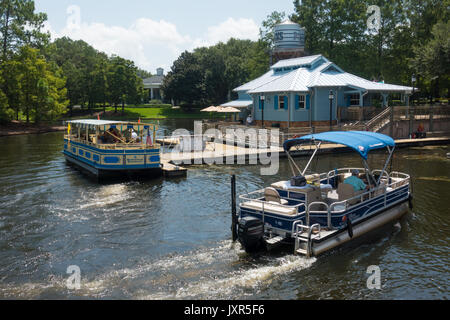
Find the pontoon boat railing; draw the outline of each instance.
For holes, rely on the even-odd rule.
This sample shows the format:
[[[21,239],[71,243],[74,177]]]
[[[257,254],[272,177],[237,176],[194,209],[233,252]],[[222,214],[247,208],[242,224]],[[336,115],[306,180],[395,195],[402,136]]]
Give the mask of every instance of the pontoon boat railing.
[[[323,214],[327,212],[329,221],[331,218],[331,214],[342,213],[346,211],[349,207],[357,205],[367,200],[372,199],[381,195],[384,195],[384,204],[386,207],[387,199],[387,188],[394,190],[402,186],[409,184],[410,180],[410,176],[406,174],[397,172],[393,172],[389,174],[386,173],[386,178],[381,181],[382,182],[379,186],[357,195],[351,198],[341,201],[335,202],[329,205],[324,202],[315,202],[311,203],[308,207],[308,215],[315,213]],[[311,210],[312,205],[320,205],[325,206],[326,210]],[[343,208],[345,209],[334,210],[336,207]],[[355,201],[360,201],[353,204],[351,204]],[[330,223],[327,224],[330,226]]]
[[[302,219],[295,221],[292,227],[292,233],[299,231],[295,228],[302,226],[306,228],[310,223],[311,214],[327,214],[327,225],[329,229],[333,228],[331,220],[333,214],[344,214],[350,207],[358,205],[365,201],[384,195],[384,207],[387,207],[387,201],[388,189],[393,190],[410,183],[410,176],[406,174],[398,172],[392,172],[389,174],[385,172],[381,181],[380,185],[346,200],[334,202],[330,204],[319,201],[310,203],[307,207],[304,201],[294,206],[280,204],[270,203],[271,206],[290,209],[297,208],[297,216],[305,214],[305,218],[306,226],[304,225]],[[265,188],[248,194],[239,196],[241,203],[248,201],[255,201],[261,204],[263,218],[264,220],[265,211],[264,207],[267,202],[263,200]],[[331,171],[327,174],[320,174],[321,180],[330,179],[342,173],[349,173],[355,168],[345,168]],[[282,199],[298,202],[300,199],[291,198],[290,194],[296,191],[288,191],[287,197],[283,197]],[[315,206],[321,206],[325,210],[313,210]],[[374,170],[374,173],[381,172],[381,170]]]
[[[339,169],[333,170],[327,173],[325,178],[321,174],[321,180],[327,179],[328,184],[329,184],[331,179],[335,177],[339,176],[343,174],[351,174],[354,169],[361,171],[359,172],[363,172],[366,170],[362,168],[341,168]],[[382,180],[386,179],[388,180],[392,178],[410,179],[409,175],[403,173],[395,172],[387,173],[389,172],[384,171],[383,173]],[[372,175],[381,174],[383,170],[372,170]]]
[[[310,215],[316,213],[320,213],[327,212],[327,226],[330,230],[332,228],[331,219],[331,215],[332,213],[331,208],[327,203],[323,202],[312,202],[314,203],[310,203],[308,207],[307,216],[306,221],[307,219],[307,225],[309,225],[310,219]],[[316,205],[325,206],[326,210],[323,211],[311,210],[311,208]]]

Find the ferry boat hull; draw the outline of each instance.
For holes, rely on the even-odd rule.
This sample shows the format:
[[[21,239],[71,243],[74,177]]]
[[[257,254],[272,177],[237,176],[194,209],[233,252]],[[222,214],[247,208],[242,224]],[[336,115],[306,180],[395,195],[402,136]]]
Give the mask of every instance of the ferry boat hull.
[[[71,165],[75,167],[84,173],[99,179],[117,178],[125,176],[130,177],[140,177],[155,178],[159,177],[163,175],[161,164],[154,168],[149,167],[140,169],[101,169],[86,163],[82,161],[78,158],[68,154],[64,154],[65,158],[69,165]]]

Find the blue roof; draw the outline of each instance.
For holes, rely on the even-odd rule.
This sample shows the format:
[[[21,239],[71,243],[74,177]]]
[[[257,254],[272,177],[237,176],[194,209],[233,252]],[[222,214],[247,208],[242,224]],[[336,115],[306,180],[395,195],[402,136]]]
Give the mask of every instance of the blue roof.
[[[294,139],[288,140],[284,143],[284,150],[287,151],[293,146],[302,144],[309,141],[322,141],[344,145],[351,148],[356,151],[366,160],[370,151],[387,147],[395,147],[395,141],[390,137],[382,134],[363,131],[349,131],[345,132],[337,131],[335,132],[327,132],[309,135]]]

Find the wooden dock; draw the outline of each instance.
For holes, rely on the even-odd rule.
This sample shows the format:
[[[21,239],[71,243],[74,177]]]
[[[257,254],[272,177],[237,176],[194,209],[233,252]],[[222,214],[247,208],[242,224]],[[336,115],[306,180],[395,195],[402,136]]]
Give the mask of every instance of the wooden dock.
[[[183,167],[178,166],[166,161],[164,161],[162,162],[163,166],[163,173],[164,177],[170,178],[171,177],[186,177],[187,175],[187,169]]]
[[[179,170],[188,170],[184,168],[176,169],[177,165],[190,166],[188,165],[219,164],[239,164],[243,165],[250,164],[259,164],[263,160],[267,161],[269,157],[275,157],[284,158],[286,155],[282,147],[261,148],[251,148],[214,142],[207,142],[206,147],[204,151],[185,152],[170,152],[162,154],[162,161],[167,169],[167,174],[176,176]],[[432,137],[434,138],[414,139],[402,139],[396,140],[396,147],[401,148],[417,146],[436,145],[450,144],[450,137]],[[322,144],[320,151],[321,154],[325,154],[351,152],[350,148],[341,145],[331,144]],[[296,150],[291,150],[291,155],[295,157],[310,156],[315,147],[309,145],[300,147]]]
[[[173,147],[179,144],[179,142],[180,142],[178,138],[158,138],[154,141],[159,144],[165,146],[171,146]]]
[[[267,148],[263,149],[239,147],[215,142],[207,142],[205,150],[201,151],[187,152],[170,152],[162,154],[162,161],[171,163],[177,165],[192,165],[213,164],[240,163],[245,164],[250,160],[258,161],[262,156],[266,156],[268,153],[273,154],[280,154],[284,153],[283,148]]]

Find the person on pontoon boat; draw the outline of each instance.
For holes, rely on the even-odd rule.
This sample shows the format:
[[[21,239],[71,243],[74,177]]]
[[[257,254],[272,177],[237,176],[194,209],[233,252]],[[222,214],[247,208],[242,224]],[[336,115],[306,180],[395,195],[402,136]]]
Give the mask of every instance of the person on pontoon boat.
[[[359,191],[368,190],[369,188],[369,186],[364,183],[359,177],[359,170],[355,170],[352,170],[352,176],[351,176],[344,180],[345,185],[346,184],[349,184],[353,186],[355,192]]]

